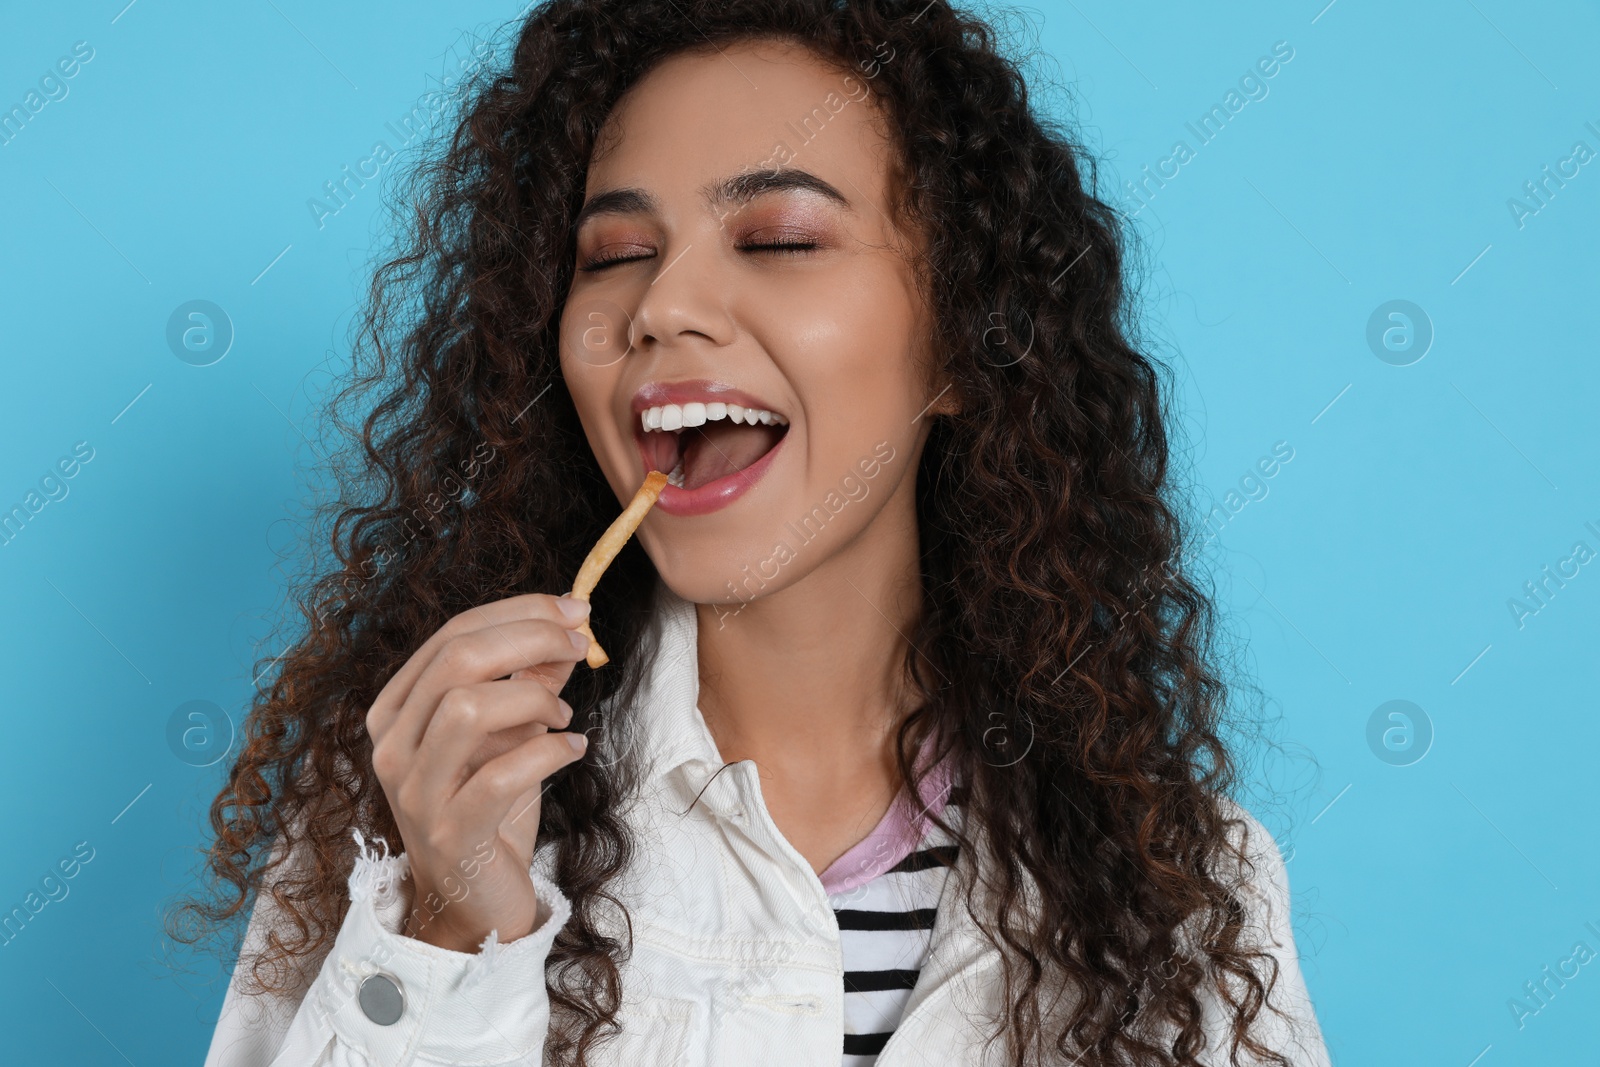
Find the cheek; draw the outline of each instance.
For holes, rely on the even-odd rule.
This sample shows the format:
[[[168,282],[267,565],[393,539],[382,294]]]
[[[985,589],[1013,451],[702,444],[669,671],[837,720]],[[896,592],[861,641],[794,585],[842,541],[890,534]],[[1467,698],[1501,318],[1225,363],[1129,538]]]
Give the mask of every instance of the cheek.
[[[780,304],[788,310],[785,331],[804,361],[792,369],[796,380],[813,370],[818,378],[830,378],[830,384],[872,386],[881,398],[915,389],[916,359],[924,348],[925,326],[918,311],[911,280],[902,261],[888,252],[859,256],[842,273],[817,279],[822,283],[815,291],[790,294]]]
[[[575,399],[579,390],[587,389],[592,384],[612,384],[621,373],[629,348],[630,319],[626,311],[612,300],[598,294],[580,293],[571,295],[562,312],[559,330],[559,357],[563,374],[572,385]]]
[[[614,427],[608,408],[611,396],[622,367],[622,360],[604,358],[605,346],[595,342],[607,328],[586,322],[587,315],[563,314],[559,337],[559,370],[590,440],[597,443]]]
[[[922,347],[917,341],[918,326],[908,308],[880,305],[873,307],[847,307],[823,329],[816,329],[786,371],[806,407],[808,428],[816,439],[810,445],[820,453],[851,464],[860,456],[843,454],[884,440],[897,441],[915,436],[914,421],[928,401],[921,367]]]

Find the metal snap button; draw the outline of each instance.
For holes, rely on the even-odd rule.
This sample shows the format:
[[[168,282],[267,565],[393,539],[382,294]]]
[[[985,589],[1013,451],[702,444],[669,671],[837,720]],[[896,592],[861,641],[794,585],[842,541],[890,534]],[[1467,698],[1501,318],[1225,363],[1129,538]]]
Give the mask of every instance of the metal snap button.
[[[384,1026],[392,1025],[400,1019],[404,1010],[404,995],[397,980],[385,973],[374,973],[363,980],[358,991],[358,1000],[364,1014],[374,1023]]]

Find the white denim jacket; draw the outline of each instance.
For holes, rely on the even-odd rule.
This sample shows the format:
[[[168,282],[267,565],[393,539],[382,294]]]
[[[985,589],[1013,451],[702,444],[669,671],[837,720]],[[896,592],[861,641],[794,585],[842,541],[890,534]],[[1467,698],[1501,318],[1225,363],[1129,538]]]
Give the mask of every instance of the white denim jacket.
[[[620,1036],[590,1052],[596,1067],[748,1067],[838,1067],[843,1043],[843,970],[838,929],[823,885],[809,864],[780,833],[764,805],[753,760],[726,768],[699,710],[695,608],[663,588],[652,632],[657,650],[639,697],[633,742],[645,758],[644,789],[625,817],[637,837],[638,860],[611,888],[631,915],[634,951],[621,970]],[[542,1063],[550,1010],[545,981],[545,957],[571,906],[551,880],[552,849],[538,851],[530,870],[537,893],[553,913],[540,929],[505,945],[491,934],[477,954],[442,949],[398,933],[412,903],[406,856],[363,846],[349,879],[351,907],[307,994],[296,1002],[268,996],[241,997],[237,970],[228,989],[205,1067],[382,1067]],[[940,909],[927,958],[901,1020],[876,1067],[989,1067],[1002,1062],[1003,1038],[984,1051],[983,1012],[996,1012],[1000,958],[960,905]],[[1328,1058],[1302,976],[1291,932],[1286,869],[1273,838],[1240,806],[1223,801],[1241,821],[1256,870],[1239,874],[1255,934],[1280,966],[1272,1001],[1288,1018],[1263,1012],[1252,1033],[1299,1067],[1328,1067]],[[1202,1062],[1219,1067],[1228,1061],[1224,1007],[1215,995],[1202,1000],[1209,1045]],[[246,950],[262,943],[271,902],[259,897],[246,936]],[[616,739],[607,739],[586,758],[607,760]]]

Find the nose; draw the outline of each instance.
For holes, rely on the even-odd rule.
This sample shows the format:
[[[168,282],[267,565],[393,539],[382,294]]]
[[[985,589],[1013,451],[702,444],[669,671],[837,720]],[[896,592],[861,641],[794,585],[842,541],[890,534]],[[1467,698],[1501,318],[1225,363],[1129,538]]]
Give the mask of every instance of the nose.
[[[734,331],[729,308],[734,282],[719,258],[714,244],[702,238],[675,251],[663,248],[662,265],[641,296],[631,320],[629,342],[635,350],[646,351],[690,342],[720,347],[732,341]]]

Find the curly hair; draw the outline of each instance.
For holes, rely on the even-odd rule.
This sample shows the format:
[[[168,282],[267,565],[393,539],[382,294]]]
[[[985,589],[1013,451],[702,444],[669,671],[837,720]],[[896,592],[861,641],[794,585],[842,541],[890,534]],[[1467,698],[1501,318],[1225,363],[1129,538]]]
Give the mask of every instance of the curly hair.
[[[1173,501],[1159,362],[1135,349],[1124,215],[1094,195],[1092,161],[1066,130],[1034,113],[1018,65],[1001,54],[994,27],[936,0],[546,0],[521,22],[510,59],[473,87],[440,152],[414,171],[398,252],[375,269],[354,344],[354,371],[331,408],[370,398],[339,469],[358,484],[318,511],[339,562],[307,574],[293,591],[304,628],[255,695],[227,781],[211,806],[207,890],[168,914],[169,935],[192,941],[245,915],[264,886],[284,919],[236,977],[264,991],[301,992],[347,913],[353,826],[372,836],[400,836],[373,769],[364,716],[387,680],[442,623],[469,607],[516,594],[562,590],[618,505],[588,447],[558,365],[558,324],[574,265],[574,222],[596,138],[619,96],[664,57],[755,39],[787,40],[866,80],[899,149],[896,217],[927,232],[919,280],[935,313],[933,351],[960,404],[935,420],[916,478],[924,607],[906,661],[928,699],[902,722],[896,740],[900,773],[912,784],[918,743],[934,737],[966,786],[965,826],[949,826],[964,854],[979,840],[994,904],[974,917],[1003,956],[1004,1031],[1012,1063],[1036,1047],[1065,1063],[1197,1066],[1206,1044],[1200,1000],[1210,982],[1231,1012],[1231,1051],[1289,1064],[1252,1035],[1277,974],[1260,975],[1238,882],[1224,871],[1239,861],[1222,801],[1240,774],[1223,740],[1227,689],[1213,664],[1214,607],[1185,567],[1186,523]],[[591,754],[560,772],[546,795],[538,848],[554,848],[556,880],[574,906],[549,955],[552,1062],[577,1063],[614,1029],[626,946],[597,921],[633,849],[621,811],[638,775],[629,757],[604,765]],[[597,637],[623,667],[575,672],[564,694],[582,731],[638,683],[656,570],[631,543],[595,593]],[[1061,1011],[1039,1008],[1049,988],[1072,992]]]

